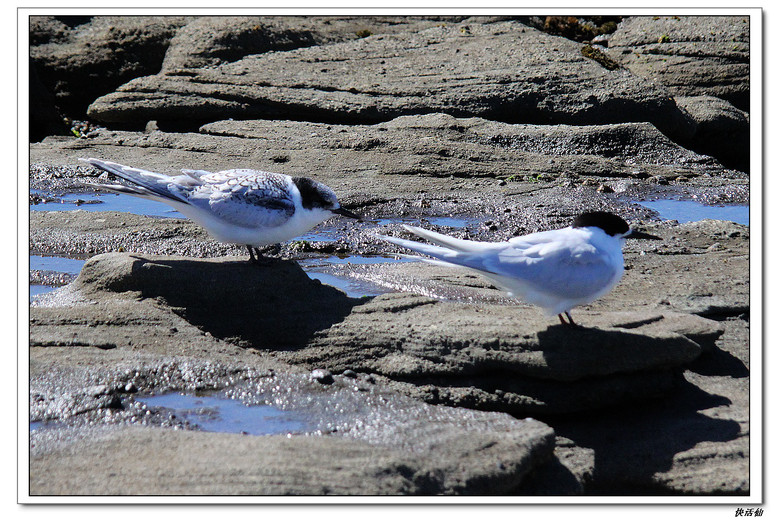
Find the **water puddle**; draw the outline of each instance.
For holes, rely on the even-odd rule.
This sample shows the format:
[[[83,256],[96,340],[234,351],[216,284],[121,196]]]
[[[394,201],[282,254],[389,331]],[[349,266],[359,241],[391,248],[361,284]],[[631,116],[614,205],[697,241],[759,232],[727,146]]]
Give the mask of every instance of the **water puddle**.
[[[335,265],[356,264],[365,265],[372,264],[395,263],[411,262],[414,259],[404,257],[384,256],[378,256],[349,255],[347,256],[331,256],[323,258],[303,260],[299,263],[303,266],[318,266]]]
[[[377,285],[365,280],[350,277],[344,268],[350,265],[374,265],[386,263],[393,263],[410,262],[414,259],[399,257],[370,256],[351,255],[342,257],[334,256],[312,259],[300,260],[299,263],[310,278],[318,280],[323,283],[334,287],[340,290],[350,297],[355,298],[370,296],[375,296],[389,292],[388,288]],[[341,272],[334,272],[334,268],[341,268]]]
[[[182,214],[163,203],[122,194],[102,193],[72,193],[61,195],[55,195],[39,190],[30,190],[30,194],[45,197],[56,197],[57,201],[44,202],[30,206],[30,211],[66,211],[78,209],[89,211],[114,211],[149,216],[177,218],[185,218]]]
[[[30,302],[42,295],[52,292],[57,289],[57,287],[48,285],[29,285],[29,294]]]
[[[691,200],[649,200],[647,201],[636,201],[636,203],[653,210],[659,213],[660,217],[666,220],[676,220],[681,223],[692,222],[708,219],[730,221],[749,226],[749,206],[741,205],[707,205]]]
[[[78,275],[86,260],[57,256],[47,256],[29,255],[30,271],[40,271],[54,273],[62,273],[75,276]],[[29,286],[29,301],[32,302],[39,297],[57,289],[59,285],[66,283],[70,278],[66,276],[66,281],[50,285],[39,283],[42,281],[48,281],[46,276],[36,278],[37,283],[31,283]]]
[[[71,274],[78,274],[86,261],[84,260],[55,256],[42,256],[30,255],[30,270],[49,271]]]
[[[208,432],[237,433],[256,435],[271,435],[312,431],[313,429],[299,413],[281,410],[270,405],[247,405],[237,400],[222,397],[208,396],[199,396],[175,393],[135,398],[149,407],[160,407],[173,410],[176,415]]]

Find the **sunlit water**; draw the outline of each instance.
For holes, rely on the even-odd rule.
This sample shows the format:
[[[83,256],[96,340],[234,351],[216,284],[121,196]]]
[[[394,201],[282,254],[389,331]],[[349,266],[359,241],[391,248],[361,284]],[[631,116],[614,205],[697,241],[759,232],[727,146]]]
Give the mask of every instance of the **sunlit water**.
[[[692,222],[708,219],[730,221],[749,226],[749,206],[739,205],[706,205],[692,200],[655,200],[651,201],[638,201],[637,203],[658,212],[661,218],[668,220],[675,220],[681,223]]]
[[[212,396],[198,396],[176,393],[170,393],[157,396],[135,398],[149,407],[161,407],[172,410],[177,416],[206,431],[228,433],[243,433],[253,435],[273,435],[308,431],[312,428],[299,413],[281,410],[270,405],[246,405],[237,400]]]
[[[95,212],[114,211],[150,216],[180,218],[185,218],[182,214],[164,203],[122,194],[102,193],[98,194],[92,193],[74,193],[57,196],[58,201],[40,203],[30,206],[30,211],[66,211],[78,209]],[[30,190],[30,193],[45,196],[52,195],[40,190]]]
[[[367,281],[340,276],[327,272],[329,265],[344,265],[348,264],[365,265],[373,265],[387,263],[396,263],[409,262],[414,260],[403,257],[370,256],[351,255],[343,257],[334,256],[323,258],[302,260],[298,262],[310,278],[319,280],[323,283],[334,287],[340,290],[350,297],[357,298],[382,294],[389,292],[389,289],[378,286]]]

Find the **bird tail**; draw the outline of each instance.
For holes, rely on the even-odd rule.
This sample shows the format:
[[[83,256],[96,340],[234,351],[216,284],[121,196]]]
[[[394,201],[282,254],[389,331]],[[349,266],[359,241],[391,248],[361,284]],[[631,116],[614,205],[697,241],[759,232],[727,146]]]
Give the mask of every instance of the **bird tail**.
[[[404,256],[423,260],[432,263],[440,264],[445,263],[450,264],[457,256],[459,252],[447,248],[395,237],[384,235],[375,235],[380,239],[410,250],[433,257],[439,261],[432,260],[428,258],[409,255]]]
[[[418,227],[403,225],[406,230],[422,238],[447,249],[463,252],[475,251],[481,249],[485,245],[479,242],[459,239]],[[410,243],[417,244],[415,241]]]
[[[458,239],[431,231],[416,227],[403,225],[407,230],[437,245],[433,245],[391,236],[377,235],[378,238],[433,258],[410,256],[433,264],[478,269],[480,267],[472,265],[470,252],[475,251],[481,246],[485,246],[479,242]]]
[[[168,187],[171,177],[163,174],[125,166],[117,163],[91,158],[87,159],[81,158],[79,160],[117,176],[129,182],[131,186],[120,184],[95,184],[98,186],[109,191],[141,197],[145,198],[183,203],[189,203],[184,197],[176,193],[170,191]]]

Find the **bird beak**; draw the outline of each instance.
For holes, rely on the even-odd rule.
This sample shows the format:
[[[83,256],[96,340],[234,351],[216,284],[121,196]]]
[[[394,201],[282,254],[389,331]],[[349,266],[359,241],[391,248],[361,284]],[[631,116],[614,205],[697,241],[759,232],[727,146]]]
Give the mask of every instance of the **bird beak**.
[[[662,238],[657,236],[646,233],[632,229],[630,229],[629,232],[622,236],[624,238],[643,239],[658,240],[662,240]]]
[[[351,212],[343,207],[338,208],[330,210],[335,214],[351,218],[358,220],[362,220],[362,218],[356,214]]]

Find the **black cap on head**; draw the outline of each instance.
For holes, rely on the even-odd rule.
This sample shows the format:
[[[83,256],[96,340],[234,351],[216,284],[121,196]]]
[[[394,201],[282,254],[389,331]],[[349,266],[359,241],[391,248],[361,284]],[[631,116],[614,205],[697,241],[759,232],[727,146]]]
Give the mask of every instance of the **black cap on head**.
[[[361,220],[361,217],[341,207],[334,192],[330,188],[323,184],[305,177],[295,177],[292,179],[301,194],[301,203],[304,208],[311,209],[318,208],[328,210],[335,214]]]
[[[596,227],[600,228],[607,234],[613,236],[621,236],[629,231],[629,225],[624,219],[610,212],[598,211],[593,212],[587,212],[580,215],[575,218],[573,223],[573,227]]]
[[[635,230],[631,230],[628,224],[625,220],[618,216],[609,212],[596,211],[581,214],[574,219],[573,227],[597,227],[603,230],[607,234],[611,236],[619,236],[626,238],[661,240],[660,237]]]
[[[326,209],[330,209],[338,207],[338,202],[336,196],[330,188],[314,180],[304,177],[294,177],[292,180],[300,192],[302,201],[302,206],[307,209],[319,208]]]

